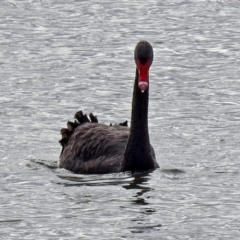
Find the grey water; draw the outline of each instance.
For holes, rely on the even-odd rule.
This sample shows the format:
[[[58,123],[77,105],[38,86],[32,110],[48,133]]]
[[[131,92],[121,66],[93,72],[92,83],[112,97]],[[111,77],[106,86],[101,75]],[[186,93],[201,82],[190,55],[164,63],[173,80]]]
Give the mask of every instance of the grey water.
[[[240,239],[240,49],[240,2],[236,0],[194,0],[138,1],[30,0],[2,0],[0,11],[0,121],[1,125],[0,146],[0,239]],[[100,122],[108,124],[130,120],[132,90],[135,71],[133,52],[136,43],[142,39],[148,40],[154,48],[154,60],[150,73],[149,128],[151,140],[155,150],[160,169],[134,176],[128,173],[101,175],[77,175],[58,168],[60,129],[66,126],[66,122],[73,119],[74,113],[80,109],[87,113],[92,112],[97,115]]]

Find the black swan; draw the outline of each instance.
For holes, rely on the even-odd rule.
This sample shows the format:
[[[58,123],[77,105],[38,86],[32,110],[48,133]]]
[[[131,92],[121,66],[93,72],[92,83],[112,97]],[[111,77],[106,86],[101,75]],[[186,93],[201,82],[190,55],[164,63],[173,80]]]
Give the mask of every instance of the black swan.
[[[60,162],[59,167],[69,170],[75,173],[92,174],[98,174],[122,172],[128,171],[137,172],[150,170],[160,167],[156,161],[154,150],[149,141],[148,124],[148,109],[149,87],[149,69],[153,60],[153,50],[151,45],[146,41],[140,41],[136,46],[134,55],[136,66],[136,74],[133,93],[131,123],[131,127],[127,128],[127,121],[116,125],[112,125],[108,126],[104,124],[98,123],[97,117],[90,113],[89,118],[80,111],[75,114],[75,122],[67,122],[67,128],[61,129],[62,139],[59,141],[62,146],[62,151],[60,157]]]

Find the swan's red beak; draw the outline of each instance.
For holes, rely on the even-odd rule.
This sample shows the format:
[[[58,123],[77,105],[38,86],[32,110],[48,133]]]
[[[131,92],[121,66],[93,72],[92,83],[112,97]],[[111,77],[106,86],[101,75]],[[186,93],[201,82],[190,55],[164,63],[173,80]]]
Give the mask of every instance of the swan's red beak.
[[[150,61],[148,61],[144,64],[143,64],[139,61],[137,61],[138,75],[138,86],[140,89],[140,90],[144,92],[147,88],[148,90],[149,84],[149,70],[151,63],[150,65]]]

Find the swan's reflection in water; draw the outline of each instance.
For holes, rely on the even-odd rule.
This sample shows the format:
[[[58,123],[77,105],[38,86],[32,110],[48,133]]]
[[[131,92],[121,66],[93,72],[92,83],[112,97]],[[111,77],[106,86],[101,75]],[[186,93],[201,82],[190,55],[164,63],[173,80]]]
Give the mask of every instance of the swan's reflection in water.
[[[150,185],[149,181],[151,180],[151,172],[146,172],[148,173],[144,173],[133,175],[133,179],[127,184],[123,184],[123,188],[133,191],[134,193],[131,199],[131,205],[126,208],[130,211],[134,211],[136,217],[131,219],[132,223],[133,224],[127,228],[133,233],[143,233],[151,231],[159,231],[162,223],[159,223],[159,219],[154,216],[157,215],[157,210],[151,202],[151,191],[155,191]],[[150,224],[146,224],[146,222],[149,223]]]
[[[178,179],[184,177],[185,171],[180,169],[161,169],[150,172],[133,175],[133,177],[128,183],[123,185],[123,188],[130,190],[134,192],[131,199],[131,205],[126,207],[129,212],[134,211],[136,217],[131,219],[132,223],[132,226],[129,226],[129,230],[133,233],[138,233],[142,234],[156,231],[160,231],[162,226],[162,213],[159,211],[161,203],[159,199],[159,202],[156,195],[157,191],[159,195],[159,188],[156,192],[152,186],[156,186],[156,184],[151,184],[151,180],[155,178],[151,174],[159,174],[159,177],[171,179]]]
[[[123,189],[124,188],[128,190],[131,189],[136,189],[138,190],[133,197],[133,203],[141,205],[147,205],[149,204],[144,197],[141,197],[143,194],[148,192],[152,190],[152,188],[148,186],[147,185],[148,180],[149,182],[150,176],[149,172],[145,173],[141,173],[133,175],[135,177],[127,184],[123,185]]]
[[[76,210],[86,216],[86,220],[95,214],[103,213],[112,215],[112,219],[115,219],[116,224],[122,224],[126,229],[132,233],[141,233],[139,234],[149,233],[149,231],[159,231],[161,228],[161,220],[155,204],[156,195],[155,190],[152,186],[151,181],[153,177],[151,172],[133,174],[125,173],[98,175],[89,175],[75,174],[63,169],[59,169],[56,164],[51,163],[41,160],[30,160],[28,163],[29,167],[36,170],[41,170],[48,171],[59,178],[52,178],[52,181],[56,184],[63,186],[60,195],[67,201],[71,202],[70,212],[73,208],[72,216],[76,215]],[[126,217],[119,219],[118,214],[122,214]],[[106,209],[110,208],[113,213],[109,213]],[[129,220],[128,224],[125,223],[126,218],[130,219]],[[161,169],[156,173],[161,175]],[[108,197],[110,193],[112,197]],[[97,207],[101,204],[101,208]]]

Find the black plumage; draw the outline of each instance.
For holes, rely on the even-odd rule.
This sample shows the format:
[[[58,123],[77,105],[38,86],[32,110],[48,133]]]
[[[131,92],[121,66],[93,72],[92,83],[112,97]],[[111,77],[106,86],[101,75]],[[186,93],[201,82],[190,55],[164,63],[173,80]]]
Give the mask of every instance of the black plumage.
[[[67,128],[61,129],[62,139],[59,141],[62,146],[62,151],[60,157],[60,162],[59,166],[67,169],[76,173],[92,174],[120,172],[125,171],[146,171],[160,167],[156,161],[154,151],[149,141],[148,126],[148,109],[149,87],[148,71],[153,60],[153,50],[151,45],[146,41],[140,41],[135,48],[134,57],[137,66],[133,94],[131,123],[131,127],[129,128],[126,121],[117,125],[107,125],[99,123],[97,117],[90,113],[89,117],[80,111],[75,114],[75,122],[67,122]],[[139,79],[146,82],[147,87],[141,88],[139,84]],[[142,69],[147,69],[147,74],[145,73],[144,77],[140,77]]]

